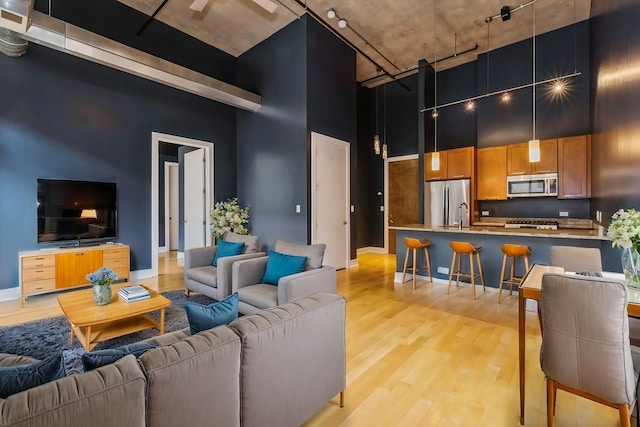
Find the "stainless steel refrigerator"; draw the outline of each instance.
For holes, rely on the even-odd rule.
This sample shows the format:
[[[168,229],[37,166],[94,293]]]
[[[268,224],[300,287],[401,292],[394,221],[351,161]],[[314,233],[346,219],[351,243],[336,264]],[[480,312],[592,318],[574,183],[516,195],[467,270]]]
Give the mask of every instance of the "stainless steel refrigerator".
[[[425,216],[424,223],[434,226],[453,226],[458,227],[459,215],[461,215],[462,221],[462,227],[469,227],[470,187],[470,179],[457,180],[437,181],[425,182],[425,210],[424,208]]]

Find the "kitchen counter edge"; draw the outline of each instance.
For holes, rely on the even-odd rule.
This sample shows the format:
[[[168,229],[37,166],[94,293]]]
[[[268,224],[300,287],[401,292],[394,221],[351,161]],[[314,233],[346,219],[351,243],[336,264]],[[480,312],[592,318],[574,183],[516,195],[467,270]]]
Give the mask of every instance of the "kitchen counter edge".
[[[573,229],[546,230],[528,229],[507,229],[498,227],[480,226],[463,227],[461,230],[456,227],[451,227],[433,226],[425,224],[409,224],[400,226],[389,226],[389,229],[399,230],[420,231],[455,233],[486,234],[533,237],[560,238],[576,239],[609,240],[606,236],[600,236],[597,230]]]

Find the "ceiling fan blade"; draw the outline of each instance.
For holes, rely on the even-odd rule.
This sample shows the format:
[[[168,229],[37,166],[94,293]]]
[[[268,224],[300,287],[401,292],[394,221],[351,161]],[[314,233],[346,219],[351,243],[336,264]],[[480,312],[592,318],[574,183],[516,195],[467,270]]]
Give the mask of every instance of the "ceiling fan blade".
[[[278,5],[274,2],[270,0],[251,0],[255,3],[270,13],[274,13]]]
[[[194,0],[192,4],[188,7],[192,10],[198,12],[202,12],[207,5],[209,0]]]

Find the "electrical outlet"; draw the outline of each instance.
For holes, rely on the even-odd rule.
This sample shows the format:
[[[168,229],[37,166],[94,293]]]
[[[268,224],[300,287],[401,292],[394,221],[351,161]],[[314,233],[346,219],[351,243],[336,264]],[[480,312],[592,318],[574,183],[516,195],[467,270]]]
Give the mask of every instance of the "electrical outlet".
[[[569,212],[567,211],[560,211],[559,214],[560,217],[567,217],[569,216]]]
[[[301,207],[300,205],[296,205],[295,208],[296,213],[300,213],[301,211]]]
[[[351,205],[350,208],[351,213],[354,213],[355,211],[355,206],[353,205]]]
[[[449,274],[449,268],[445,267],[437,267],[437,272],[441,274]]]
[[[485,210],[481,211],[481,216],[490,216],[490,212],[488,210]]]
[[[384,211],[384,207],[382,204],[379,208],[382,213]]]

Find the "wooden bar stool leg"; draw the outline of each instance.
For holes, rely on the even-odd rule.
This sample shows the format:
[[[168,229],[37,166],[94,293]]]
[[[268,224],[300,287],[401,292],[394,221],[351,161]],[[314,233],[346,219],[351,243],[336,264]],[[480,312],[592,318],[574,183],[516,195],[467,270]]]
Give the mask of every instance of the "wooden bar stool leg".
[[[432,283],[432,275],[430,261],[429,252],[427,247],[425,247],[424,250],[427,267],[429,276],[429,279]]]
[[[449,294],[452,280],[454,272],[454,267],[457,255],[455,251],[453,254],[452,261],[450,269],[449,283],[448,284],[447,294]]]
[[[416,278],[417,258],[417,249],[413,248],[413,274],[412,287],[413,291],[415,291],[416,285]]]
[[[482,283],[483,291],[486,291],[484,277],[481,261],[479,252],[476,252],[476,256],[477,260],[481,283]]]
[[[456,287],[459,287],[460,275],[462,274],[461,270],[461,266],[462,260],[461,262],[462,256],[458,252],[457,257],[457,263],[456,282]]]
[[[473,257],[472,253],[469,253],[470,271],[471,279],[472,295],[472,299],[474,300],[476,299],[475,288],[475,277],[474,268]]]
[[[506,266],[507,258],[507,254],[503,255],[503,259],[501,271],[499,288],[498,303],[502,302],[501,301],[501,296],[504,280],[504,275]]]
[[[405,279],[409,256],[410,248],[407,248],[407,250],[404,263],[403,273],[401,281],[401,283],[404,283]]]
[[[512,294],[512,290],[513,284],[515,281],[515,262],[516,258],[513,256],[511,256],[511,262],[510,277],[510,281],[509,283],[510,287],[510,291],[509,295],[511,296]]]

